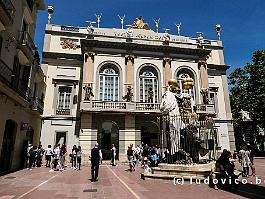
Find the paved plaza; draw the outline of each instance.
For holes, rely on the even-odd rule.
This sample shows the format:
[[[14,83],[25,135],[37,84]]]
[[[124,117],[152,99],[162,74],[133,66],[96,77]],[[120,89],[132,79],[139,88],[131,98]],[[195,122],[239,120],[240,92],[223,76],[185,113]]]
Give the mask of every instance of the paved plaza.
[[[69,199],[86,198],[110,198],[117,199],[150,198],[154,199],[171,198],[191,198],[202,199],[209,198],[213,199],[244,198],[252,198],[254,199],[265,198],[265,159],[255,159],[258,178],[262,179],[262,183],[258,185],[255,183],[256,179],[255,177],[244,178],[248,180],[247,185],[240,184],[237,190],[233,189],[229,191],[219,190],[215,190],[203,184],[191,184],[187,181],[182,185],[174,185],[173,181],[151,180],[141,180],[140,175],[143,170],[139,168],[136,171],[131,173],[126,171],[127,167],[126,165],[121,165],[114,167],[107,165],[100,165],[99,182],[92,182],[89,180],[90,176],[90,167],[84,167],[79,171],[68,169],[62,172],[49,172],[49,168],[37,168],[30,171],[26,169],[19,171],[0,177],[0,199],[23,198],[42,199],[65,198]]]

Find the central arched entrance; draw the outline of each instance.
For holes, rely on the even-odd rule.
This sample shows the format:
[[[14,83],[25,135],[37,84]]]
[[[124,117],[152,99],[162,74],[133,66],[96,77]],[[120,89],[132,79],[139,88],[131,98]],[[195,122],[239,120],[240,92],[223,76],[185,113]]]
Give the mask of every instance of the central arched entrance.
[[[99,126],[98,133],[98,137],[97,139],[102,152],[103,158],[105,160],[110,160],[111,158],[111,152],[112,144],[114,144],[116,148],[116,158],[120,157],[119,156],[118,152],[119,150],[119,130],[116,124],[117,123],[115,123],[111,121],[105,121]]]
[[[151,146],[159,145],[159,129],[158,125],[154,122],[148,121],[150,122],[146,122],[141,125],[141,141],[145,144],[149,144],[147,145]]]

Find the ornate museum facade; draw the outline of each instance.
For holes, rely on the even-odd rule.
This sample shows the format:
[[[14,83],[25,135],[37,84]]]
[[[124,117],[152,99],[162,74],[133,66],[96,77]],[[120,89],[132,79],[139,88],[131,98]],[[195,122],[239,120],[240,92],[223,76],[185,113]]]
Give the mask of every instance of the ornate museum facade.
[[[86,155],[97,141],[102,148],[104,159],[109,159],[111,144],[115,144],[118,149],[119,158],[123,159],[126,154],[127,147],[131,144],[137,145],[143,142],[151,145],[160,144],[161,126],[159,118],[161,117],[160,104],[163,93],[166,91],[167,83],[170,79],[177,79],[182,93],[189,93],[195,104],[197,112],[214,115],[214,128],[217,134],[219,149],[234,150],[235,144],[228,90],[226,71],[229,67],[224,62],[222,41],[204,39],[201,35],[197,38],[155,32],[149,29],[148,25],[141,26],[137,21],[143,18],[138,18],[130,28],[124,29],[65,26],[61,25],[47,24],[45,32],[42,67],[45,74],[47,87],[46,91],[41,138],[41,143],[45,146],[49,144],[66,143],[69,152],[73,145],[80,145]],[[182,82],[187,77],[194,79],[194,88],[187,90],[183,89]]]

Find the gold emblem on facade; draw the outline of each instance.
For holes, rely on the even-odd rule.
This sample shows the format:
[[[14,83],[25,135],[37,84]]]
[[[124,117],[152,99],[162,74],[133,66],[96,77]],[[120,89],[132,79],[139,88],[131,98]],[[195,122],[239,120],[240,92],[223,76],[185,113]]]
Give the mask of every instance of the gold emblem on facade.
[[[68,49],[66,48],[70,49],[73,49],[74,50],[78,48],[80,48],[80,46],[76,44],[74,40],[70,39],[67,39],[63,41],[59,44],[61,45],[63,49]]]

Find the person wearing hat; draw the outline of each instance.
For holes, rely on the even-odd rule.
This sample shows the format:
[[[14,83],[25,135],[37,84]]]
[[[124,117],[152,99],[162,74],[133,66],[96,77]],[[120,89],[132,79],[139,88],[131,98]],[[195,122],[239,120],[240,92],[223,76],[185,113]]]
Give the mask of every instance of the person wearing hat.
[[[90,155],[91,163],[91,181],[94,182],[98,181],[97,178],[98,178],[99,166],[99,165],[102,160],[102,153],[100,149],[99,150],[99,145],[97,142],[94,147],[91,151],[91,157]]]

